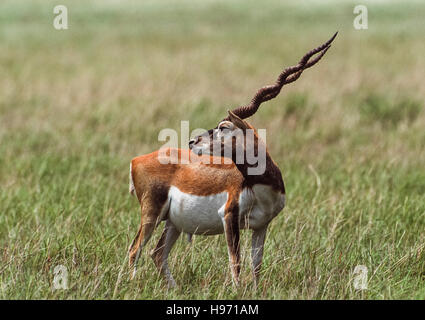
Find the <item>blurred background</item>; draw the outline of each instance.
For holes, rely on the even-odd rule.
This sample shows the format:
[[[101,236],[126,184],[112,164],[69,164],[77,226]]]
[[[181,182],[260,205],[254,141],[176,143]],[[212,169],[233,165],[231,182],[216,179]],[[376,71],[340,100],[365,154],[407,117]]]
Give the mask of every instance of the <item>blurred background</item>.
[[[207,298],[316,299],[425,299],[425,202],[425,122],[424,101],[425,3],[421,1],[361,1],[368,8],[368,30],[357,30],[353,27],[355,2],[351,1],[218,1],[111,1],[30,1],[2,0],[0,7],[0,299],[56,298],[109,299]],[[132,157],[159,149],[158,132],[165,127],[180,131],[180,120],[189,120],[191,129],[215,127],[231,108],[248,103],[259,87],[273,83],[283,67],[296,64],[307,51],[326,41],[336,31],[340,32],[331,48],[319,64],[304,72],[298,81],[285,87],[277,98],[263,105],[249,121],[257,128],[266,128],[269,152],[282,170],[288,194],[287,206],[271,225],[266,247],[260,287],[255,291],[250,277],[249,232],[244,232],[242,286],[238,289],[232,288],[224,236],[195,237],[192,246],[180,239],[170,255],[170,264],[179,288],[168,292],[147,255],[158,236],[159,230],[147,249],[136,281],[128,282],[127,249],[137,230],[140,214],[136,199],[128,196],[128,166]],[[63,264],[68,270],[68,290],[52,290],[53,268]],[[355,265],[365,265],[368,269],[368,290],[358,291],[353,286]],[[55,5],[65,5],[68,10],[68,30],[56,30],[53,26]]]

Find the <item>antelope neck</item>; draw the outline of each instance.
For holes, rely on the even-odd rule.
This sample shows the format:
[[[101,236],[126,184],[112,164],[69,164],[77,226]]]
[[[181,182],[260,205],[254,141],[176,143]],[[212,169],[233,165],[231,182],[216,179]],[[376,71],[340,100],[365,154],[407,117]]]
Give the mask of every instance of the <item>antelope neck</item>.
[[[282,175],[280,170],[271,158],[267,152],[266,157],[266,165],[265,172],[260,175],[253,175],[248,174],[248,167],[253,167],[256,165],[250,165],[246,163],[238,164],[236,162],[236,166],[241,173],[244,177],[244,187],[252,188],[256,184],[270,185],[274,189],[281,192],[281,193],[285,194],[285,189],[284,182],[282,178]]]

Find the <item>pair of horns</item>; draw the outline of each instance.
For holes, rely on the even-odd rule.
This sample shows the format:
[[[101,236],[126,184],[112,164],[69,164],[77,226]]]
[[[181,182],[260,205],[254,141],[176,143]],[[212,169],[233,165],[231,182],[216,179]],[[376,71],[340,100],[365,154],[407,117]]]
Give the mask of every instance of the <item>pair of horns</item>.
[[[255,114],[261,104],[276,97],[280,92],[284,85],[293,82],[298,79],[304,70],[311,67],[321,60],[321,59],[330,47],[332,42],[339,32],[336,32],[328,41],[316,48],[310,51],[304,55],[297,65],[285,68],[279,76],[275,84],[263,87],[258,90],[256,94],[248,105],[239,107],[233,110],[233,113],[242,119],[245,119]],[[313,60],[309,61],[311,57],[319,53]],[[230,117],[228,117],[222,120],[230,120]]]

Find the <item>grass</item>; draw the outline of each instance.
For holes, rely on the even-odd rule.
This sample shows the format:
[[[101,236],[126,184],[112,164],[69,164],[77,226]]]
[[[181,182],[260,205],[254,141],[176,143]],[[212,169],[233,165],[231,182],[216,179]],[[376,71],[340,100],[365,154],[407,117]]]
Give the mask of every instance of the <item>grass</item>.
[[[381,122],[382,125],[387,126],[397,126],[400,122],[405,122],[408,124],[412,123],[416,119],[420,112],[422,107],[422,102],[410,99],[411,98],[393,98],[391,99],[386,96],[381,96],[372,94],[367,96],[364,101],[360,105],[360,112],[366,121],[375,122]]]
[[[293,4],[271,1],[265,6],[255,1],[92,1],[6,1],[0,3],[0,254],[0,299],[257,299],[425,299],[425,116],[423,100],[425,89],[423,79],[425,42],[424,2],[365,2],[369,9],[369,30],[359,31],[353,29],[353,2],[328,1],[322,2],[301,1]],[[272,82],[283,67],[294,64],[308,50],[329,38],[337,30],[341,31],[334,45],[321,62],[284,90],[278,98],[265,104],[250,121],[255,127],[267,129],[269,151],[282,170],[288,193],[287,206],[271,224],[268,233],[260,286],[254,290],[250,275],[249,232],[244,232],[242,239],[242,285],[237,289],[232,287],[224,236],[196,237],[190,246],[182,236],[171,253],[170,265],[179,287],[173,290],[166,289],[145,251],[136,281],[130,282],[127,267],[127,249],[137,230],[140,217],[137,201],[128,195],[128,167],[130,158],[159,149],[158,132],[165,127],[180,130],[180,120],[189,120],[191,129],[214,127],[230,108],[249,101],[256,89]],[[52,27],[53,7],[58,4],[68,5],[70,29],[59,32]],[[52,290],[54,267],[64,264],[68,271],[68,290]],[[353,288],[354,269],[358,264],[368,267],[368,290],[359,291]],[[152,248],[159,235],[158,229],[148,249]]]

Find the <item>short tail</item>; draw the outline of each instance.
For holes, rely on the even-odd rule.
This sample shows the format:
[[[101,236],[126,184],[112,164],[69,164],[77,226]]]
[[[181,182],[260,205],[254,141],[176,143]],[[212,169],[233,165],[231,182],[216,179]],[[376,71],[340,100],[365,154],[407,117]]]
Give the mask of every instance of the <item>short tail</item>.
[[[134,195],[135,191],[135,190],[132,174],[132,162],[130,162],[130,166],[129,179],[129,191],[131,195]]]

